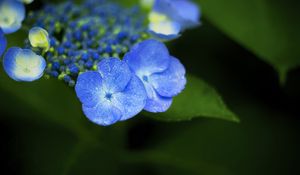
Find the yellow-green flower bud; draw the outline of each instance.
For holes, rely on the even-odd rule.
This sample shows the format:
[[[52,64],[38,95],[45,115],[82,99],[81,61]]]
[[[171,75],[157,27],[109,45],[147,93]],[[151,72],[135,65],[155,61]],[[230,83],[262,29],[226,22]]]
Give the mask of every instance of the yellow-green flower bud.
[[[32,47],[38,47],[44,49],[46,51],[48,51],[50,47],[50,41],[48,33],[45,29],[38,27],[33,27],[29,32],[29,40]]]

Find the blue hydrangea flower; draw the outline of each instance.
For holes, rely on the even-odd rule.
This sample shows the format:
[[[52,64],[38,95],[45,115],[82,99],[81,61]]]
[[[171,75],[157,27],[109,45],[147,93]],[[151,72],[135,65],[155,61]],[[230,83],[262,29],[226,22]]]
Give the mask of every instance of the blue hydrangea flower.
[[[172,102],[172,98],[180,93],[184,89],[186,82],[185,73],[185,69],[179,60],[169,55],[168,50],[164,44],[156,40],[150,39],[142,42],[134,46],[124,57],[124,61],[126,61],[130,68],[142,81],[145,87],[147,94],[148,98],[144,109],[150,112],[163,112],[167,110],[170,106]]]
[[[43,74],[44,70],[46,66],[46,63],[43,57],[40,56],[35,54],[32,50],[27,49],[23,49],[15,47],[13,47],[9,49],[8,50],[4,56],[3,62],[3,66],[5,71],[9,76],[11,78],[17,81],[25,81],[30,82],[39,79]]]
[[[0,27],[0,57],[1,57],[5,50],[7,45],[7,42],[3,32]]]
[[[46,51],[48,51],[50,47],[50,41],[48,33],[46,30],[40,27],[34,27],[30,29],[28,38],[29,38],[30,43],[32,47],[38,47],[44,49]]]
[[[150,25],[149,26],[151,32],[159,36],[163,37],[163,39],[172,39],[182,31],[186,29],[194,27],[199,25],[200,12],[198,6],[189,0],[155,0],[152,11],[149,16]],[[161,25],[161,27],[156,27],[154,31],[152,26],[156,26]],[[164,28],[165,28],[170,32],[166,33]],[[162,20],[156,20],[164,18]]]
[[[147,97],[143,84],[130,70],[126,63],[116,58],[109,58],[101,61],[98,66],[98,71],[91,71],[83,73],[79,75],[75,87],[76,92],[78,97],[83,104],[82,106],[84,114],[94,123],[105,126],[110,125],[117,122],[126,120],[138,114],[145,106]]]
[[[25,8],[23,3],[13,0],[1,0],[0,3],[0,26],[5,34],[13,33],[21,28],[22,22],[24,20],[25,16]]]

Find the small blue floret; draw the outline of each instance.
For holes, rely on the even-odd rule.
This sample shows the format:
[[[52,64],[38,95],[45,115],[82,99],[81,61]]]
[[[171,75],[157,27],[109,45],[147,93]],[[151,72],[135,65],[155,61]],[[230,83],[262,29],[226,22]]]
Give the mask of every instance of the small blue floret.
[[[71,64],[69,67],[69,69],[72,75],[73,73],[73,75],[76,74],[74,75],[78,74],[79,70],[79,69],[75,64]]]
[[[81,59],[84,61],[87,61],[89,58],[89,54],[88,53],[84,53],[81,55]]]
[[[71,77],[67,75],[66,74],[63,78],[66,83],[69,83],[71,81]]]
[[[55,70],[59,70],[60,68],[60,63],[58,62],[53,62],[52,65],[52,69]]]
[[[57,48],[57,50],[58,54],[62,55],[63,54],[65,50],[64,47],[60,46]]]
[[[60,74],[56,71],[51,71],[50,74],[51,76],[57,78],[59,75]]]

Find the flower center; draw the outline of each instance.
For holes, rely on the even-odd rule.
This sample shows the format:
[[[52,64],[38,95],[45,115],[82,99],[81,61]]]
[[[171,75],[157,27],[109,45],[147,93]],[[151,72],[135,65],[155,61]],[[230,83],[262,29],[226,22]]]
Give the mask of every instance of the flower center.
[[[5,16],[0,19],[0,24],[1,22],[4,26],[8,26],[14,23],[14,20],[8,17]]]
[[[112,97],[112,93],[106,93],[105,96],[106,99],[110,101],[111,101]]]
[[[142,77],[143,81],[148,82],[148,76],[145,75]]]
[[[29,68],[25,68],[23,69],[24,73],[30,73],[31,72]]]

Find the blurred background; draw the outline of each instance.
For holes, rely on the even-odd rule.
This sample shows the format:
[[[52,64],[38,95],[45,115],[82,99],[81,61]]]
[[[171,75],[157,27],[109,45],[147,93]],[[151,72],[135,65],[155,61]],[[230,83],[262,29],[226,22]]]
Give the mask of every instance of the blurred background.
[[[48,175],[71,174],[69,175],[98,174],[163,175],[167,174],[182,175],[265,175],[300,174],[300,153],[299,149],[300,143],[299,133],[300,129],[300,69],[297,68],[300,58],[299,10],[300,6],[298,1],[262,0],[229,0],[225,2],[218,0],[205,1],[199,0],[203,13],[202,26],[185,32],[180,38],[169,43],[170,53],[181,59],[188,72],[200,78],[215,88],[227,105],[240,119],[239,123],[201,117],[182,122],[167,122],[140,115],[130,120],[107,127],[97,126],[87,120],[81,112],[81,105],[72,89],[55,80],[41,80],[30,84],[13,82],[5,74],[0,67],[0,128],[1,142],[0,146],[1,174]],[[283,78],[278,75],[278,67],[286,61],[274,62],[272,53],[281,54],[279,59],[290,60],[294,65],[283,83]],[[29,9],[38,9],[43,2],[37,0]],[[19,42],[16,38],[8,39],[10,45]]]

